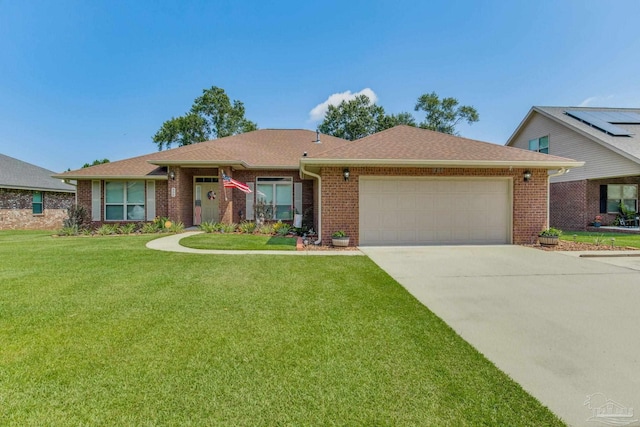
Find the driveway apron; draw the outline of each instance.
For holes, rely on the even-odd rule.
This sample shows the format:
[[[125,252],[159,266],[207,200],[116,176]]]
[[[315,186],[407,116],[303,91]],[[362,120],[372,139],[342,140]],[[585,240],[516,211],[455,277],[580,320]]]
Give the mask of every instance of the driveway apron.
[[[640,425],[640,415],[628,416],[640,407],[640,271],[595,260],[518,246],[477,246],[433,247],[362,247],[362,251],[478,350],[570,425],[606,425],[610,421],[622,421]],[[620,414],[611,416],[614,409]]]

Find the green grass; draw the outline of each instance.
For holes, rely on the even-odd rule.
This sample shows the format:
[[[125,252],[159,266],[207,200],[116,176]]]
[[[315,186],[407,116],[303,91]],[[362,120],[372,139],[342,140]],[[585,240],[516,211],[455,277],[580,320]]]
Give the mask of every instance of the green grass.
[[[597,232],[573,231],[566,231],[561,235],[561,240],[572,241],[574,240],[574,235],[576,236],[575,241],[594,244],[599,239],[601,240],[600,244],[609,245],[611,244],[611,238],[615,238],[614,245],[616,246],[640,248],[640,234],[632,234],[609,232],[605,232],[601,233]]]
[[[24,426],[109,425],[121,426],[188,425],[361,425],[444,426],[485,425],[562,425],[561,421],[502,373],[366,257],[278,257],[197,255],[147,250],[144,245],[153,236],[125,236],[82,238],[53,238],[43,233],[0,232],[0,425]]]
[[[191,248],[198,249],[233,250],[296,250],[296,238],[245,234],[204,233],[206,234],[199,234],[184,238],[180,242],[181,245]]]

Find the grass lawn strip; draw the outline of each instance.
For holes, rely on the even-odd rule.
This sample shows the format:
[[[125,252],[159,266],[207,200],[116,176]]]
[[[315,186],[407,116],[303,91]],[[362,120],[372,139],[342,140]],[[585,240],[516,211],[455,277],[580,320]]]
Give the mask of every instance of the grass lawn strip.
[[[228,233],[224,234],[220,233],[205,233],[184,238],[180,240],[180,245],[195,249],[220,250],[281,250],[296,251],[296,239],[291,237],[287,237]]]
[[[561,240],[570,241],[574,241],[574,234],[576,236],[575,241],[593,244],[599,243],[603,245],[611,245],[611,238],[614,238],[614,246],[640,248],[640,234],[617,233],[613,232],[605,232],[601,233],[597,232],[575,231],[566,231],[561,236]]]
[[[44,233],[0,233],[0,425],[432,425],[436,426],[495,425],[563,425],[561,421],[451,330],[366,257],[236,257],[171,253],[148,250],[143,245],[153,237],[141,236],[54,239]]]

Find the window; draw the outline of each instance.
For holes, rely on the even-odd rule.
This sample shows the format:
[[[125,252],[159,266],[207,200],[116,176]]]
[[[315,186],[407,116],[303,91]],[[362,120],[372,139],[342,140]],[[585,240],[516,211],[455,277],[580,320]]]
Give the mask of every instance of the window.
[[[33,191],[32,202],[32,213],[35,214],[42,214],[43,212],[43,197],[42,192],[36,191],[34,193]]]
[[[607,213],[616,213],[620,212],[620,203],[624,204],[628,211],[637,212],[637,185],[613,184],[609,184],[607,187]]]
[[[263,178],[257,178],[256,189],[256,206],[254,207],[257,215],[261,205],[265,205],[266,208],[263,213],[265,219],[282,220],[289,220],[293,219],[293,179],[290,177],[267,177]]]
[[[549,154],[549,136],[545,136],[540,138],[530,140],[529,143],[529,150],[534,151],[541,152],[539,153]]]
[[[120,221],[124,220],[133,221],[144,221],[145,194],[144,181],[107,181],[105,184],[105,221]]]

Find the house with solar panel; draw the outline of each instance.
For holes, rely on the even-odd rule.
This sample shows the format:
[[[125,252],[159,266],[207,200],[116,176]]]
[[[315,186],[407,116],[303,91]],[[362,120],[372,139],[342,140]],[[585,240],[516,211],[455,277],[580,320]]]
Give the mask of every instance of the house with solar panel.
[[[15,229],[34,229],[53,230],[61,228],[63,224],[63,220],[67,218],[67,209],[75,204],[75,187],[51,176],[54,172],[38,166],[4,155],[0,153],[0,230]]]
[[[586,230],[599,216],[603,225],[618,224],[622,211],[637,213],[624,223],[628,230],[638,231],[637,215],[638,209],[638,187],[640,183],[640,109],[575,107],[547,107],[533,106],[507,142],[507,146],[584,161],[584,167],[550,173],[550,225],[565,230]]]

